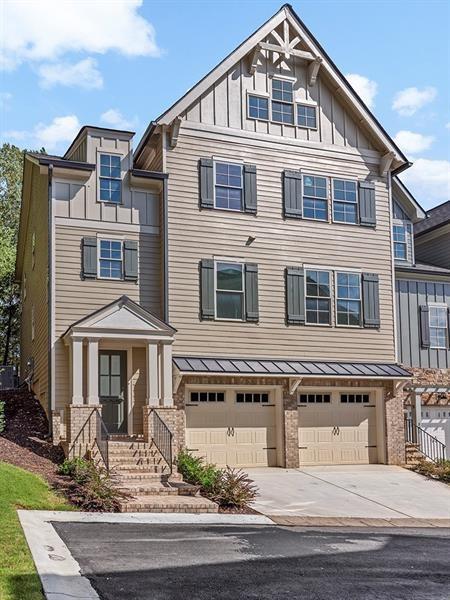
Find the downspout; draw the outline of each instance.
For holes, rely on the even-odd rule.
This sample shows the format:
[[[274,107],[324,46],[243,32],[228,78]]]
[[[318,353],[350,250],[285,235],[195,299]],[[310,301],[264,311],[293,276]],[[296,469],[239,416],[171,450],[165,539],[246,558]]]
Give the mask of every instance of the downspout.
[[[53,211],[52,190],[53,168],[53,164],[49,164],[48,167],[48,255],[47,278],[47,293],[48,315],[48,376],[47,387],[48,407],[49,437],[51,438],[53,433],[52,428],[52,376],[52,335],[53,331],[52,324],[53,312],[52,314],[53,296],[52,288],[53,284],[52,278],[53,272],[53,254],[52,249],[53,227]]]
[[[169,323],[169,311],[168,288],[168,179],[164,177],[163,182],[163,237],[164,235],[163,245],[163,319],[167,323]]]

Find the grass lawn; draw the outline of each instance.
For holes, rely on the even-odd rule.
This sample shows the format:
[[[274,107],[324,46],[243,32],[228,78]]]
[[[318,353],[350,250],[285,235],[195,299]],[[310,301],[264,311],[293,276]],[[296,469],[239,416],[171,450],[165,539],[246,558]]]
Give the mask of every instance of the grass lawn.
[[[53,492],[42,478],[32,473],[6,463],[0,462],[0,600],[43,600],[40,582],[25,538],[16,512],[17,508],[44,510],[71,510],[70,506]]]

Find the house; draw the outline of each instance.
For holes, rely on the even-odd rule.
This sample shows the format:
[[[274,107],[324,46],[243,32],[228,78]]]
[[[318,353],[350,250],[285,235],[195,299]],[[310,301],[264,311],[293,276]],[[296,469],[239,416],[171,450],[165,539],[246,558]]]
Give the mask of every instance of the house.
[[[396,293],[398,344],[398,356],[402,365],[412,370],[413,380],[405,399],[415,424],[445,445],[446,456],[450,459],[450,202],[446,202],[425,213],[404,186],[397,180],[394,186],[394,251],[396,266]]]
[[[51,419],[53,440],[70,452],[77,444],[138,439],[155,443],[168,461],[167,438],[173,453],[185,446],[219,465],[296,467],[308,464],[403,463],[405,459],[403,388],[411,376],[396,360],[392,210],[393,177],[410,164],[291,7],[287,4],[151,124],[133,152],[133,133],[84,126],[63,157],[27,154],[16,274],[23,288],[21,377],[27,377]]]

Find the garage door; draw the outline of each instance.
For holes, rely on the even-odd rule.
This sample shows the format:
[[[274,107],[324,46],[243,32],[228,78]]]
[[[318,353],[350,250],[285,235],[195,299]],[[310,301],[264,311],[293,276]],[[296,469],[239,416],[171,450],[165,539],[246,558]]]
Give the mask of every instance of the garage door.
[[[190,391],[186,403],[186,446],[196,455],[205,457],[207,461],[222,466],[226,465],[239,467],[260,466],[276,466],[276,434],[274,401],[271,392],[199,391]]]
[[[424,406],[422,409],[422,416],[421,427],[428,433],[443,443],[446,447],[446,458],[450,460],[450,407],[445,406],[441,407]]]
[[[300,394],[298,405],[298,422],[299,456],[300,465],[357,464],[364,464],[377,462],[377,443],[375,399],[369,393],[316,393]]]

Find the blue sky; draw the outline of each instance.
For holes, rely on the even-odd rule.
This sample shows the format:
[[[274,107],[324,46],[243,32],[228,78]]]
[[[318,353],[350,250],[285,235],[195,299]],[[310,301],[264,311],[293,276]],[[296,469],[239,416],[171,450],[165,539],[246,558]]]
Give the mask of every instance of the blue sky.
[[[130,128],[137,132],[137,141],[150,120],[155,118],[277,10],[282,4],[269,0],[212,1],[102,0],[3,0],[0,17],[0,69],[0,132],[2,140],[24,147],[36,148],[44,145],[49,152],[63,153],[79,126],[85,123]],[[403,178],[421,203],[428,208],[450,198],[450,44],[449,40],[450,4],[447,0],[302,0],[291,4],[343,73],[357,75],[350,79],[372,106],[374,113],[415,164]]]

